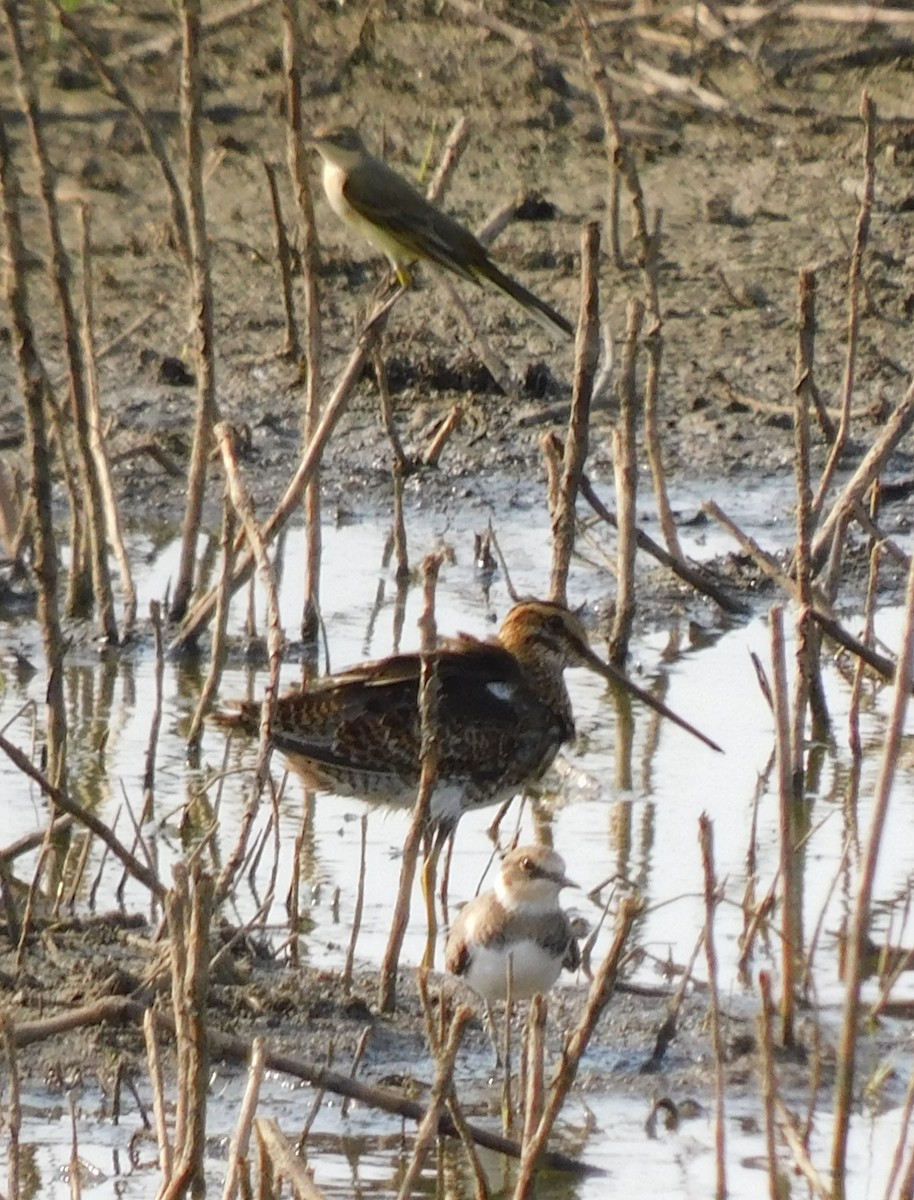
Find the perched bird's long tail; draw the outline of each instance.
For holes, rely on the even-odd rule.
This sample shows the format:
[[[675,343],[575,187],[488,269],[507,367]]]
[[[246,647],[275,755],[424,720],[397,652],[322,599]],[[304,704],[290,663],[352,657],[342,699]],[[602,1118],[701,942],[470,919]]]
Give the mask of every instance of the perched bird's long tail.
[[[558,331],[567,337],[574,337],[574,328],[563,316],[516,281],[501,271],[491,260],[487,259],[484,266],[474,263],[471,268],[474,276],[482,282],[488,282],[517,302],[543,327],[550,332]]]

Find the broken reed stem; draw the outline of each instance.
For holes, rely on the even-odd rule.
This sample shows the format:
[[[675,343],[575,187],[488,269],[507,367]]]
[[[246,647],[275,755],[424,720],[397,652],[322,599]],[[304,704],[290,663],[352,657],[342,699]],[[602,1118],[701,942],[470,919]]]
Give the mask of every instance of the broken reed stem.
[[[162,650],[162,634],[161,603],[153,599],[150,603],[150,620],[154,636],[155,657],[154,664],[154,703],[145,757],[143,783],[144,796],[143,809],[140,824],[144,824],[152,815],[155,781],[155,766],[162,712],[164,669],[164,656]]]
[[[302,43],[298,4],[293,0],[283,0],[281,7],[283,34],[283,66],[285,81],[286,151],[288,171],[295,201],[301,249],[305,316],[305,402],[303,428],[303,452],[315,435],[320,417],[322,331],[318,290],[319,246],[309,177],[303,128],[302,85]],[[322,555],[320,470],[318,465],[305,488],[306,545],[304,595],[301,629],[302,641],[316,652],[320,633],[320,575]],[[296,333],[295,358],[301,357]]]
[[[725,1088],[724,1051],[721,1022],[718,981],[718,966],[714,933],[714,919],[716,908],[720,900],[715,875],[713,848],[713,825],[705,812],[699,817],[699,838],[703,868],[705,913],[704,945],[708,972],[709,1002],[711,1037],[715,1068],[715,1141],[716,1195],[719,1200],[724,1200],[727,1194],[725,1148]]]
[[[599,291],[598,278],[599,232],[597,223],[588,223],[582,232],[581,247],[581,299],[575,346],[573,393],[559,487],[558,503],[552,513],[553,556],[549,595],[550,599],[563,603],[567,602],[567,585],[571,556],[574,550],[577,495],[588,451],[590,408],[593,384],[599,358]]]
[[[280,1196],[283,1192],[282,1181],[287,1181],[296,1200],[324,1200],[324,1195],[314,1183],[306,1164],[295,1152],[295,1148],[282,1132],[277,1121],[271,1118],[258,1117],[254,1123],[258,1146],[258,1158],[260,1177],[260,1196],[267,1200]]]
[[[794,422],[797,539],[793,559],[801,606],[796,621],[796,669],[793,715],[791,770],[795,801],[802,800],[804,781],[804,750],[807,710],[811,713],[813,740],[823,740],[828,731],[828,719],[819,665],[821,634],[812,621],[810,611],[813,601],[811,581],[810,546],[813,524],[810,473],[810,430],[809,405],[815,394],[814,373],[816,323],[816,273],[805,267],[798,275],[798,337],[797,341]]]
[[[362,917],[364,901],[366,866],[367,834],[367,814],[362,814],[360,821],[360,848],[359,871],[356,897],[352,921],[352,928],[342,980],[344,988],[349,991],[352,985],[355,953]]]
[[[408,583],[410,573],[407,537],[403,504],[404,474],[395,463],[392,470],[393,498],[393,514],[392,537],[396,563],[395,578],[398,583]],[[396,645],[399,645],[399,634],[394,639]]]
[[[758,1017],[761,1084],[764,1116],[768,1182],[770,1200],[783,1200],[786,1184],[778,1167],[776,1136],[777,1129],[775,1107],[777,1092],[774,1064],[774,1046],[773,1042],[774,1008],[771,992],[770,978],[766,970],[759,973],[759,984],[761,996],[761,1009]]]
[[[611,999],[622,963],[627,940],[633,926],[643,909],[643,903],[634,897],[624,897],[620,903],[612,945],[594,977],[579,1023],[566,1041],[542,1117],[522,1148],[520,1167],[513,1200],[526,1200],[531,1194],[535,1172],[539,1166],[545,1165],[544,1151],[548,1138],[576,1076],[580,1060],[588,1044],[597,1021]]]
[[[391,445],[395,467],[400,473],[405,475],[410,465],[398,433],[394,419],[392,399],[390,392],[385,360],[380,348],[376,347],[372,352],[371,359],[378,391],[382,423]]]
[[[626,330],[623,346],[622,367],[618,382],[620,418],[612,433],[613,460],[618,534],[615,611],[608,649],[609,660],[618,667],[624,666],[635,612],[635,567],[636,545],[635,533],[637,490],[637,417],[640,410],[636,380],[636,369],[639,339],[645,308],[639,299],[633,298],[628,302]]]
[[[881,558],[881,543],[871,538],[869,560],[869,569],[863,617],[863,630],[862,637],[865,644],[871,645],[874,637],[874,624],[878,595],[879,570]],[[855,665],[854,676],[848,706],[848,744],[855,761],[859,762],[862,757],[862,748],[859,721],[860,704],[864,679],[864,662],[859,658]],[[877,503],[876,496],[879,488],[874,488],[873,504]]]
[[[536,994],[531,1001],[526,1024],[527,1034],[525,1052],[526,1087],[524,1096],[522,1146],[532,1137],[541,1120],[544,1104],[544,1078],[545,1034],[547,1014],[547,1004],[544,996]]]
[[[426,198],[436,204],[440,202],[454,170],[458,164],[469,139],[469,124],[465,115],[461,114],[455,121],[448,135],[441,153],[439,164],[431,178],[426,189]]]
[[[82,497],[88,518],[93,591],[101,632],[107,642],[116,646],[118,636],[107,556],[104,509],[96,464],[91,452],[89,421],[88,373],[70,285],[72,270],[70,258],[64,246],[56,197],[56,177],[47,152],[37,93],[38,72],[28,60],[20,20],[20,7],[12,0],[3,0],[20,108],[26,121],[38,173],[38,184],[50,246],[48,269],[51,284],[57,299],[66,351],[71,411],[77,443],[77,464]]]
[[[229,1147],[227,1169],[221,1200],[235,1200],[242,1178],[249,1175],[250,1168],[249,1157],[250,1139],[262,1082],[266,1067],[265,1044],[263,1037],[254,1037],[251,1046],[251,1055],[247,1082],[235,1130]],[[249,1182],[244,1193],[248,1194]]]
[[[188,755],[192,758],[198,758],[205,719],[218,693],[228,649],[226,637],[230,605],[229,586],[234,561],[235,513],[227,485],[224,493],[220,542],[221,565],[217,591],[217,602],[212,634],[209,669],[198,699],[187,740]]]
[[[822,521],[812,543],[811,560],[813,572],[818,572],[829,556],[833,540],[882,471],[887,461],[898,445],[914,425],[914,382],[908,388],[899,404],[886,422],[879,436],[870,448]]]
[[[174,867],[175,888],[168,895],[166,910],[172,959],[172,1001],[175,1020],[178,1071],[175,1131],[175,1165],[173,1174],[159,1193],[158,1200],[177,1200],[189,1189],[195,1197],[205,1195],[206,1106],[209,1077],[209,1050],[206,1018],[209,983],[209,932],[214,900],[214,880],[200,869],[198,861],[189,872],[183,863]]]
[[[451,437],[460,427],[463,416],[462,406],[458,403],[453,406],[449,414],[441,424],[422,454],[422,465],[436,467],[439,463],[441,455],[446,444]]]
[[[208,460],[213,441],[213,429],[219,418],[216,398],[213,303],[202,169],[203,154],[201,128],[202,106],[202,74],[200,52],[200,0],[180,0],[182,44],[180,79],[181,126],[184,144],[190,256],[189,261],[190,281],[189,314],[196,382],[197,400],[192,447],[187,479],[187,498],[182,532],[180,557],[169,614],[171,621],[181,621],[186,615],[195,584],[196,549],[201,523]]]
[[[826,494],[845,450],[850,431],[852,402],[859,335],[859,301],[863,259],[869,238],[870,218],[874,196],[876,107],[869,93],[864,90],[861,102],[861,115],[864,124],[863,145],[864,181],[848,273],[847,296],[847,345],[838,429],[812,504],[812,511],[816,516],[821,512]]]
[[[869,928],[874,881],[895,771],[901,750],[905,717],[914,671],[914,562],[907,579],[905,603],[906,616],[899,653],[892,708],[886,733],[879,775],[876,786],[869,834],[861,867],[859,888],[850,926],[845,966],[845,998],[842,1024],[837,1051],[837,1068],[835,1090],[835,1118],[831,1165],[834,1200],[845,1200],[847,1143],[852,1105],[861,989]]]
[[[645,267],[645,272],[649,280],[648,293],[648,326],[644,339],[647,363],[644,390],[644,442],[657,506],[658,518],[666,545],[670,553],[679,559],[683,557],[673,512],[667,491],[660,426],[659,395],[663,347],[662,323],[657,305],[657,277],[661,232],[661,212],[657,209]],[[656,307],[651,307],[651,296]]]
[[[277,258],[279,267],[285,329],[285,340],[280,353],[282,357],[298,362],[302,354],[297,321],[295,313],[290,250],[276,178],[275,168],[267,159],[263,159],[262,164],[267,178],[276,242]]]
[[[769,613],[772,667],[772,694],[776,741],[776,768],[778,787],[780,872],[782,884],[782,920],[781,943],[782,959],[781,982],[781,1045],[790,1047],[795,1044],[794,1030],[796,983],[796,971],[801,945],[800,914],[798,910],[798,881],[796,875],[796,859],[794,810],[796,802],[791,771],[793,759],[790,710],[788,697],[783,612],[781,606],[773,606]]]
[[[269,545],[297,510],[306,486],[316,469],[323,451],[361,378],[364,366],[385,327],[392,307],[404,293],[400,289],[378,304],[362,330],[355,348],[330,398],[299,465],[276,508],[259,530],[265,545]],[[187,613],[169,650],[176,651],[193,646],[215,611],[218,589],[212,587]],[[243,585],[253,572],[256,560],[253,551],[244,545],[245,537],[240,533],[234,545],[239,554],[231,579],[231,595]]]
[[[456,1011],[451,1022],[446,1041],[435,1058],[435,1078],[432,1086],[428,1108],[418,1128],[412,1156],[403,1177],[398,1195],[398,1200],[409,1200],[432,1142],[437,1135],[443,1108],[451,1091],[454,1066],[466,1026],[473,1017],[473,1012],[469,1005],[461,1004]]]
[[[438,740],[437,717],[438,684],[433,656],[437,643],[437,632],[434,609],[437,580],[443,561],[442,552],[432,552],[423,559],[423,583],[424,605],[420,620],[422,662],[419,689],[419,703],[421,727],[421,770],[417,796],[403,850],[397,897],[388,942],[379,973],[378,1005],[382,1012],[393,1012],[396,1006],[396,980],[400,954],[410,911],[410,899],[421,840],[429,831],[429,810],[438,770]],[[426,892],[429,922],[429,940],[426,950],[426,959],[433,957],[434,887],[433,880],[431,890]],[[432,855],[423,868],[427,872]]]
[[[92,255],[90,209],[84,202],[77,206],[81,240],[82,278],[82,309],[81,336],[85,360],[87,389],[89,446],[97,472],[107,534],[110,539],[120,575],[124,606],[121,634],[125,642],[132,634],[137,614],[137,598],[128,553],[124,542],[119,510],[102,431],[102,417],[99,393],[93,316]]]
[[[173,1160],[173,1148],[169,1138],[162,1066],[155,1021],[151,1010],[147,1010],[143,1019],[143,1028],[150,1082],[153,1098],[153,1112],[163,1186],[171,1175]]]
[[[22,1114],[19,1071],[15,1040],[12,1034],[11,1023],[5,1015],[0,1014],[0,1035],[3,1041],[3,1049],[6,1062],[8,1082],[8,1098],[6,1124],[8,1132],[6,1155],[7,1161],[7,1178],[8,1200],[19,1200],[21,1194],[20,1187],[20,1166]]]

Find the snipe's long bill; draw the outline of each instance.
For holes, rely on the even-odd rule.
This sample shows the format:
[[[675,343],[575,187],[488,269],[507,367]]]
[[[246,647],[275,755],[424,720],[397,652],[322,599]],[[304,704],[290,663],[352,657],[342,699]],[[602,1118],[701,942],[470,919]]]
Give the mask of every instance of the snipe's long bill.
[[[431,820],[440,842],[452,831],[465,809],[503,802],[543,775],[563,744],[574,737],[573,711],[563,676],[565,667],[582,664],[630,693],[716,750],[720,747],[591,651],[581,620],[560,603],[526,600],[509,611],[496,638],[481,640],[465,635],[442,642],[433,657],[437,678],[438,774],[431,800]],[[420,654],[410,652],[370,662],[308,684],[277,699],[270,738],[311,787],[383,803],[412,804],[416,798],[421,768],[421,720],[419,706]],[[234,713],[217,715],[217,722],[255,735],[259,731],[260,705],[246,701]]]

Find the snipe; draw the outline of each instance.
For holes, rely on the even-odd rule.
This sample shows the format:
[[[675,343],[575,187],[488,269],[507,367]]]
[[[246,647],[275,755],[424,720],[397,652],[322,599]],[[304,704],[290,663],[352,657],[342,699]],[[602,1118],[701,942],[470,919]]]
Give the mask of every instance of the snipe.
[[[575,735],[571,703],[563,678],[565,667],[582,664],[621,686],[716,749],[715,744],[592,652],[579,617],[558,603],[526,600],[510,609],[496,638],[481,640],[465,635],[443,641],[433,656],[439,685],[438,701],[439,765],[430,811],[439,846],[466,809],[495,803],[510,797],[543,775],[562,745]],[[410,652],[370,662],[312,682],[277,699],[270,738],[311,787],[382,803],[413,804],[420,777],[421,723],[418,700],[421,655]],[[217,716],[218,723],[257,734],[261,705],[244,701],[236,712]]]

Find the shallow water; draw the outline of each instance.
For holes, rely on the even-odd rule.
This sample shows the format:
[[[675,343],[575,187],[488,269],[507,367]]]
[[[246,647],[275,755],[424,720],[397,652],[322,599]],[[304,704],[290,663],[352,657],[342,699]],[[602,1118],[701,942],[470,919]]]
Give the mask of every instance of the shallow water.
[[[619,731],[624,709],[598,678],[578,669],[567,673],[580,737],[549,777],[543,805],[507,815],[504,834],[518,822],[526,841],[546,822],[581,891],[565,893],[565,907],[593,924],[600,909],[585,893],[615,874],[637,888],[650,906],[637,928],[637,944],[648,952],[638,978],[658,983],[660,964],[687,962],[705,918],[697,820],[706,812],[713,823],[715,865],[727,897],[717,912],[715,936],[725,1003],[740,1006],[747,991],[737,969],[748,856],[754,827],[758,896],[769,887],[779,867],[778,808],[772,769],[773,722],[755,678],[750,653],[770,664],[768,623],[763,616],[729,628],[708,609],[706,636],[698,636],[672,611],[668,627],[636,643],[629,670],[669,705],[720,743],[726,753],[715,754],[670,723],[635,705],[633,738],[626,753]],[[146,651],[107,662],[86,657],[67,671],[72,773],[81,800],[109,822],[141,807],[143,769],[154,702],[154,657]],[[229,773],[207,790],[218,811],[222,860],[235,843],[256,747],[208,728],[198,769],[186,765],[184,736],[196,699],[201,672],[169,661],[165,663],[162,722],[156,757],[156,818],[145,828],[164,879],[183,850],[177,824],[188,798],[228,765]],[[850,762],[847,746],[848,682],[833,664],[825,674],[835,742],[822,749],[819,777],[808,798],[809,830],[804,863],[804,919],[807,935],[821,924],[814,985],[817,1003],[827,1010],[840,1004],[835,938],[853,902],[855,871],[838,872],[852,826],[845,802]],[[710,1115],[686,1123],[679,1133],[646,1141],[643,1105],[609,1094],[586,1097],[597,1126],[579,1150],[586,1160],[611,1168],[614,1187],[675,1197],[708,1193],[713,1179],[713,1125]],[[324,529],[323,612],[333,669],[392,651],[393,573],[381,567],[386,528],[353,523]],[[321,793],[313,803],[313,833],[305,863],[313,931],[302,940],[302,952],[314,964],[342,967],[350,936],[364,804]],[[440,631],[489,634],[510,604],[499,577],[487,597],[473,567],[473,534],[487,519],[477,512],[445,528],[416,506],[407,519],[413,562],[445,540],[455,552],[438,585],[437,617]],[[352,1195],[353,1172],[372,1195],[394,1191],[401,1126],[393,1119],[357,1110],[340,1125],[335,1107],[325,1109],[315,1131],[328,1142],[342,1133],[358,1151],[315,1156],[316,1182],[330,1194]],[[357,950],[360,962],[376,966],[384,950],[409,812],[373,810],[367,820],[365,904]],[[874,895],[882,901],[906,892],[910,881],[914,761],[906,745],[896,781]],[[92,1119],[93,1105],[82,1098],[81,1152],[100,1158],[95,1195],[129,1195],[148,1195],[149,1176],[123,1167],[129,1133]],[[518,593],[539,593],[549,573],[549,529],[539,507],[531,506],[497,531]],[[450,899],[469,897],[490,861],[489,810],[470,813],[461,821],[455,845]],[[281,793],[278,873],[270,922],[283,939],[292,850],[302,824],[302,787],[292,775]],[[865,838],[890,693],[867,686],[860,724],[866,755],[856,820]],[[4,843],[44,825],[46,806],[37,791],[4,759],[0,764],[0,788],[6,798]],[[765,1152],[761,1132],[741,1133],[736,1111],[728,1123],[731,1196],[757,1196],[766,1185],[751,1159]],[[14,715],[28,701],[40,705],[46,683],[41,670],[29,678],[9,677],[0,702],[0,721],[19,745],[29,746],[30,717]],[[68,1121],[50,1138],[40,1113],[50,1097],[36,1097],[35,1135],[44,1195],[70,1148]],[[872,1180],[877,1140],[891,1140],[891,1114],[855,1128],[853,1167],[870,1188],[855,1195],[882,1194]],[[219,1137],[231,1135],[241,1086],[236,1074],[219,1074],[211,1114],[214,1177],[218,1175]],[[299,626],[301,535],[293,532],[286,543],[282,603],[286,631]],[[790,520],[767,493],[744,502],[767,516],[751,530],[769,547],[793,540]],[[139,568],[141,609],[163,593],[177,558],[171,545]],[[576,561],[568,594],[573,602],[605,603],[606,577],[584,559]],[[222,677],[222,699],[262,695],[266,672],[235,666]],[[296,1097],[290,1118],[289,1087],[275,1080],[260,1109],[295,1127],[311,1096]],[[914,935],[905,909],[884,916],[873,936],[909,945]],[[722,551],[719,533],[683,530],[686,551],[699,559]],[[425,940],[417,896],[401,962],[417,963]],[[239,917],[255,913],[272,860],[272,840],[257,889],[238,888]],[[99,911],[115,907],[120,871],[107,866],[94,901]],[[401,646],[415,647],[421,595],[414,587],[408,597]],[[5,631],[6,643],[37,656],[35,630],[26,625]],[[897,647],[901,614],[887,609],[879,616],[879,636]],[[583,1181],[568,1189],[561,1192],[586,1198],[605,1195],[605,1181]],[[128,882],[125,907],[146,910],[148,896]],[[760,949],[749,969],[778,968]],[[593,955],[598,962],[610,936],[604,932]],[[287,663],[283,680],[293,683],[299,668]],[[683,492],[678,505],[687,512],[694,498]],[[584,1119],[571,1104],[565,1123]],[[904,976],[895,994],[912,994]],[[384,602],[374,612],[380,583]]]

